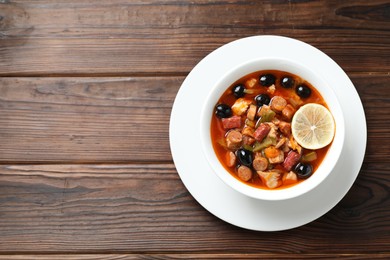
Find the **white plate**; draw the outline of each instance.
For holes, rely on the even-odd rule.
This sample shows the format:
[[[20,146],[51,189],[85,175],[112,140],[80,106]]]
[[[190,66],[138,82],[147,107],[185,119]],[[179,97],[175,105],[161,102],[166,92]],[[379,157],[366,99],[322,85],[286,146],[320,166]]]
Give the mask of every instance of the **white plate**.
[[[289,38],[278,36],[255,36],[234,41],[223,46],[212,52],[196,65],[184,81],[176,97],[171,114],[169,137],[172,155],[177,170],[183,183],[195,199],[208,211],[224,221],[246,229],[262,231],[276,231],[294,228],[308,223],[320,217],[336,205],[346,194],[355,180],[360,170],[365,152],[367,135],[365,115],[361,101],[352,83],[346,74],[334,61],[321,51],[303,42]],[[218,81],[225,73],[237,65],[258,57],[284,57],[293,60],[298,60],[314,70],[328,80],[339,98],[345,118],[345,145],[341,154],[341,158],[329,177],[315,189],[300,197],[284,201],[266,201],[258,200],[242,195],[226,185],[214,174],[202,152],[200,141],[200,110],[207,96],[210,87]]]

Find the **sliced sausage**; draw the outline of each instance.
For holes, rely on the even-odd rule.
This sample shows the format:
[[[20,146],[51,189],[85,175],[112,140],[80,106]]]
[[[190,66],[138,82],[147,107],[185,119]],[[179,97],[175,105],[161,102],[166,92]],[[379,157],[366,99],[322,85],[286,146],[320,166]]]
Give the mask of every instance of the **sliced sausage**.
[[[252,146],[255,142],[256,140],[252,137],[245,135],[243,135],[243,144],[246,145]]]
[[[271,128],[268,124],[262,123],[260,125],[255,131],[253,135],[253,136],[256,140],[260,142],[267,136],[271,129]]]
[[[279,96],[274,96],[271,101],[270,108],[276,112],[280,112],[286,107],[287,103],[287,102],[283,97]]]
[[[288,103],[282,111],[282,115],[285,116],[283,117],[289,121],[291,121],[292,118],[296,111],[294,107],[289,104]]]
[[[226,165],[229,167],[233,167],[236,163],[237,159],[235,154],[233,153],[235,152],[229,151],[226,154]]]
[[[291,124],[287,122],[283,121],[280,121],[278,127],[279,125],[279,128],[280,132],[286,136],[290,136],[291,134]]]
[[[283,167],[288,171],[290,171],[294,165],[295,165],[299,162],[301,155],[294,151],[290,151],[286,157],[283,163]]]
[[[242,165],[238,168],[238,169],[237,173],[239,178],[244,181],[249,181],[252,177],[252,171],[249,167]]]
[[[237,130],[232,130],[228,132],[226,136],[226,143],[228,148],[232,150],[238,149],[241,146],[243,139],[242,133]]]
[[[255,170],[258,171],[263,171],[267,169],[268,167],[268,161],[267,159],[263,157],[257,156],[253,161],[252,165]]]
[[[223,118],[221,119],[222,121],[223,128],[226,129],[240,128],[241,126],[241,117],[239,116],[233,116],[229,118]]]

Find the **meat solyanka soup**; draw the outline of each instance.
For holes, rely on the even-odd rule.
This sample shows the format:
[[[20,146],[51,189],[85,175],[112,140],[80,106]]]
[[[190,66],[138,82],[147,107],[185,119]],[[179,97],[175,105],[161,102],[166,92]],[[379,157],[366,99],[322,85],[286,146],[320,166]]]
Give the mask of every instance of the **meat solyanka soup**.
[[[218,101],[215,107],[211,122],[211,137],[216,155],[221,163],[227,171],[239,180],[255,187],[267,189],[285,188],[296,184],[310,177],[316,170],[325,156],[333,139],[335,130],[334,120],[328,109],[324,100],[318,91],[308,82],[296,75],[281,71],[272,70],[268,71],[258,71],[243,77],[227,88]]]

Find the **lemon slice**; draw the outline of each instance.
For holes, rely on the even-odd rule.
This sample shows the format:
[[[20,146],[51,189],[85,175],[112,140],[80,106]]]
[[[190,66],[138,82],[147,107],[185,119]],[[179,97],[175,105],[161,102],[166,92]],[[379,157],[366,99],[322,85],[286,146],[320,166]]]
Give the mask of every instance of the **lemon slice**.
[[[291,127],[293,136],[297,143],[303,147],[307,149],[319,149],[324,147],[331,143],[333,139],[335,132],[335,124],[332,115],[328,109],[322,105],[314,103],[309,103],[304,105],[297,110],[293,117]]]

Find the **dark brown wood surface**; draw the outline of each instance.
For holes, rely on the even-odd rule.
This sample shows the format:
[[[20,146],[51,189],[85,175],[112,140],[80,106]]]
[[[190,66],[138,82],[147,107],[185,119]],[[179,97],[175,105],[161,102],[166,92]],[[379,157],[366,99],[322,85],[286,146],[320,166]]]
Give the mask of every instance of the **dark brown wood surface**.
[[[336,259],[390,259],[390,3],[386,1],[289,1],[127,0],[99,1],[86,0],[56,1],[43,0],[29,1],[0,0],[0,259],[239,259]],[[340,65],[351,78],[361,98],[367,118],[368,139],[365,159],[357,180],[344,198],[324,216],[302,227],[280,232],[259,232],[244,230],[219,220],[197,203],[183,185],[172,161],[169,145],[168,131],[171,108],[177,92],[186,75],[208,53],[230,41],[248,36],[266,34],[284,35],[304,41],[324,51]]]

